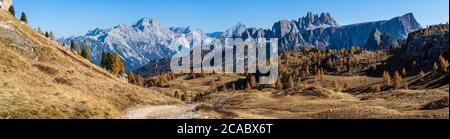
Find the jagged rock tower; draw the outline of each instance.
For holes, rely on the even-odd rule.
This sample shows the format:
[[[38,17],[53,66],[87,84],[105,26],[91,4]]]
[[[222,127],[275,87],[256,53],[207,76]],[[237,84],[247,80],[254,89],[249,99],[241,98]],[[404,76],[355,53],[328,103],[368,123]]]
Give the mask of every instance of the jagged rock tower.
[[[0,0],[0,9],[4,10],[8,10],[9,8],[12,4],[12,0]]]

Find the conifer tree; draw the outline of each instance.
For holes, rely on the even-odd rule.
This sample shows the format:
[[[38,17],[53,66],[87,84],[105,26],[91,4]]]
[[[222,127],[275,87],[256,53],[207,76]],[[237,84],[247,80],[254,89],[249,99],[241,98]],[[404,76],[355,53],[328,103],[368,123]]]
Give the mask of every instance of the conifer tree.
[[[134,73],[133,72],[132,70],[128,75],[128,81],[129,83],[137,85],[137,81]]]
[[[138,85],[142,87],[145,87],[145,79],[141,76],[137,76],[137,82],[136,80],[137,84]]]
[[[435,71],[437,71],[439,67],[438,66],[436,62],[434,62],[432,70]]]
[[[73,39],[71,39],[70,44],[70,50],[73,51],[75,50],[75,43]]]
[[[15,9],[13,5],[11,5],[8,10],[10,14],[14,16],[15,18],[16,14]]]
[[[384,85],[389,86],[390,86],[390,76],[389,72],[385,71],[384,70],[383,77],[383,81]]]
[[[394,77],[394,86],[397,90],[398,89],[401,87],[402,78],[399,73],[400,72],[396,71]]]
[[[75,45],[75,50],[76,54],[80,55],[81,54],[81,50],[80,45],[76,44]]]
[[[448,62],[441,54],[439,57],[440,67],[443,72],[447,72],[448,70],[449,63]]]
[[[407,76],[407,73],[405,68],[403,68],[402,71],[402,76],[405,77]]]
[[[48,38],[51,36],[49,34],[46,30],[45,35],[45,37]]]
[[[28,23],[27,17],[25,13],[23,11],[21,15],[20,21],[22,21],[26,23]]]
[[[112,57],[112,73],[120,76],[123,76],[125,69],[124,71],[124,66],[123,62],[121,58],[117,52],[114,52],[113,56]]]
[[[113,54],[109,53],[102,52],[101,63],[101,67],[111,72],[112,72],[112,55]]]
[[[420,73],[420,77],[421,79],[419,80],[424,81],[425,75],[424,71],[422,69]]]
[[[335,87],[335,91],[337,92],[340,92],[341,91],[340,84],[336,79],[334,83]]]
[[[282,85],[281,79],[279,79],[276,81],[275,88],[278,90],[282,90],[283,88],[283,83]]]
[[[84,45],[83,43],[83,48],[81,54],[80,55],[84,58],[90,61],[90,51],[89,46],[85,43]]]
[[[179,93],[177,89],[174,94],[175,99],[176,98],[179,98],[179,96],[180,98]]]
[[[345,81],[344,86],[343,86],[345,90],[349,89],[350,87],[350,83],[347,81]]]
[[[181,95],[181,101],[186,101],[187,99],[185,94]]]
[[[379,84],[378,83],[375,87],[375,93],[380,93],[381,92],[381,88]]]

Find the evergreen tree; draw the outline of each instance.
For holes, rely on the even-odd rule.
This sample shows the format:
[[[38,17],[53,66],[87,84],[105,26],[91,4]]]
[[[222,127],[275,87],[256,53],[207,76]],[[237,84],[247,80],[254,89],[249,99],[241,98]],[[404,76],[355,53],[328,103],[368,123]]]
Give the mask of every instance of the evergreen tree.
[[[28,23],[27,17],[25,13],[23,11],[21,15],[20,21],[22,21],[26,23]]]
[[[70,44],[70,50],[73,51],[75,50],[75,43],[73,39],[71,39]]]
[[[177,89],[174,94],[175,99],[176,98],[179,98],[179,96],[180,98],[179,93]]]
[[[90,53],[89,46],[85,43],[84,45],[83,43],[83,48],[80,55],[84,58],[90,61]]]
[[[181,101],[186,101],[187,99],[185,94],[181,95]]]
[[[109,53],[102,52],[101,61],[100,66],[101,64],[101,67],[111,72],[112,72],[112,55],[113,54]]]
[[[48,32],[46,30],[45,35],[46,36],[44,37],[49,38],[49,36],[50,36]]]
[[[8,10],[10,14],[14,16],[15,18],[16,14],[15,9],[13,5],[11,5]]]

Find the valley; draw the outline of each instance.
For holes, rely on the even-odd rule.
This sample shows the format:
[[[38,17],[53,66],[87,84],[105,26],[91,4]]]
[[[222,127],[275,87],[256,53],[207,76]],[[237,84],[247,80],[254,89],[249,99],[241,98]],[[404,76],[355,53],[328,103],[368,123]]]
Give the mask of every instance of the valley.
[[[449,76],[448,72],[449,46],[448,46],[449,23],[430,26],[423,28],[411,13],[385,20],[345,25],[340,25],[328,12],[317,15],[311,12],[297,20],[281,20],[273,24],[272,29],[248,28],[241,22],[224,32],[208,33],[189,27],[162,27],[157,19],[143,18],[130,26],[122,25],[106,29],[95,29],[82,36],[59,40],[55,40],[53,36],[33,28],[24,20],[20,21],[5,11],[0,11],[0,118],[5,119],[448,119]],[[173,73],[170,69],[170,57],[181,52],[179,47],[192,51],[192,42],[201,41],[207,44],[215,40],[223,43],[225,38],[278,38],[278,80],[273,84],[257,84],[263,73]]]

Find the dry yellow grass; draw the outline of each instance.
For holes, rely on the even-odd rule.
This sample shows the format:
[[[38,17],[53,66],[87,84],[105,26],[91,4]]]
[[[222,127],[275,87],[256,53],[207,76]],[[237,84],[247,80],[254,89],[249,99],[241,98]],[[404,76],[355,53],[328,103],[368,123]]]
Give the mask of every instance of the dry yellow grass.
[[[58,49],[56,44],[35,31],[26,24],[18,21],[13,17],[4,11],[0,11],[0,118],[24,118],[28,119],[41,118],[120,118],[123,114],[124,109],[138,105],[157,104],[179,104],[180,101],[162,95],[155,91],[128,84],[119,79],[110,78],[104,74],[111,75],[104,70],[73,54],[65,55]],[[78,61],[88,66],[82,66]],[[75,60],[69,57],[75,57]]]

